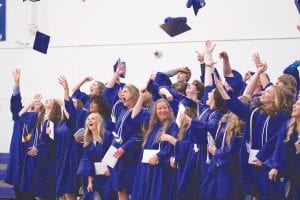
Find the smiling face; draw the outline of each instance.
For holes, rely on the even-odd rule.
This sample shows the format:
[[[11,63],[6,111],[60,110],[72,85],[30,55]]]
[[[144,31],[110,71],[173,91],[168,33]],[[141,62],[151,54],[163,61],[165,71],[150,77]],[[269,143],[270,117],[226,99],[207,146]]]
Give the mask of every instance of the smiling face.
[[[100,88],[98,83],[97,82],[93,82],[93,83],[90,87],[90,95],[99,95],[100,93]]]
[[[186,92],[187,96],[197,94],[198,93],[197,88],[194,84],[188,84],[187,89],[186,87]]]
[[[177,81],[180,82],[186,82],[188,79],[188,75],[187,74],[182,72],[178,72],[177,75]]]
[[[99,119],[97,114],[93,113],[88,116],[86,125],[89,130],[92,131],[96,131],[99,123]]]
[[[298,100],[293,106],[293,108],[291,116],[296,118],[300,119],[300,100]]]
[[[156,108],[156,114],[158,118],[161,123],[165,122],[168,118],[170,114],[170,110],[168,105],[166,104],[168,103],[162,102],[158,102]]]
[[[260,98],[260,102],[263,104],[270,104],[274,102],[274,97],[275,97],[274,93],[274,89],[273,87],[269,87],[264,91],[263,92]]]

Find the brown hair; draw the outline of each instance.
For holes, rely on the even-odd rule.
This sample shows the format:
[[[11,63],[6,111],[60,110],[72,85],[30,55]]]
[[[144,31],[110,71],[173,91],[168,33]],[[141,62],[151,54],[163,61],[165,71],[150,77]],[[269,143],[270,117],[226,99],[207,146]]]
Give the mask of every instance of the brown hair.
[[[60,121],[62,121],[62,119],[63,119],[61,106],[55,101],[53,102],[53,106],[48,117],[50,121],[51,120],[54,123],[56,123]]]

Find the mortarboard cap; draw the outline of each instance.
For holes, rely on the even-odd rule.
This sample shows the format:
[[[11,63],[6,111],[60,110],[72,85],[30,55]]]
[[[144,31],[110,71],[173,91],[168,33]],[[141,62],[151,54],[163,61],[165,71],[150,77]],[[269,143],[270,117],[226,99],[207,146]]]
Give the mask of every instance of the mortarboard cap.
[[[114,73],[117,69],[119,65],[123,64],[125,67],[126,69],[126,63],[125,62],[121,62],[121,60],[119,57],[118,59],[114,65],[113,67],[114,71]],[[124,73],[120,75],[120,77],[125,78],[126,72],[124,72]]]
[[[187,21],[186,17],[182,17],[174,18],[169,17],[165,19],[165,23],[159,26],[170,36],[173,37],[185,32],[191,29],[186,23]]]
[[[192,5],[193,7],[193,9],[196,16],[197,16],[197,14],[200,8],[204,7],[206,4],[204,0],[188,0],[186,5],[189,9]]]
[[[50,36],[47,35],[38,31],[37,30],[35,37],[33,48],[33,49],[42,53],[47,54],[48,46],[49,46]]]
[[[298,10],[298,11],[300,15],[300,0],[295,0],[295,4]]]
[[[34,2],[41,1],[39,0],[30,0],[28,1]],[[27,0],[23,0],[23,2],[25,1]]]

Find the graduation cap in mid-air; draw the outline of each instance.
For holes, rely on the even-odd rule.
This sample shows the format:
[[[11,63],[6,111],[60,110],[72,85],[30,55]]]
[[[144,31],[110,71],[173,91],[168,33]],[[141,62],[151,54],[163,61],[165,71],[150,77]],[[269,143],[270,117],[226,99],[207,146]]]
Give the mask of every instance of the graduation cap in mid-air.
[[[173,37],[185,32],[192,29],[185,23],[187,22],[187,18],[185,17],[179,17],[175,18],[169,17],[165,19],[164,24],[160,25],[160,26],[169,36]]]
[[[188,8],[193,7],[194,12],[197,17],[197,14],[199,10],[200,9],[206,5],[205,0],[188,0],[186,4],[186,5]]]
[[[295,4],[298,10],[298,11],[300,15],[300,0],[295,0]]]
[[[41,1],[39,0],[30,0],[28,1],[34,2]],[[27,0],[23,0],[23,2],[25,1]]]
[[[47,35],[38,31],[37,30],[35,37],[34,43],[33,45],[33,49],[42,53],[47,54],[47,52],[50,40],[50,36]]]
[[[120,58],[118,58],[118,59],[114,65],[113,67],[114,71],[115,72],[120,65],[124,65],[126,69],[126,64],[123,60],[122,62]],[[124,72],[124,73],[120,75],[120,77],[125,78],[126,72]]]

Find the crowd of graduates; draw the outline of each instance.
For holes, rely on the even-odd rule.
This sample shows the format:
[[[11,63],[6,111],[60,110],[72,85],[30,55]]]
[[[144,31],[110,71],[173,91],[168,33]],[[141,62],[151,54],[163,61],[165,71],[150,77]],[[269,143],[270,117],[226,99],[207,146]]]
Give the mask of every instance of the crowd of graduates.
[[[54,98],[43,101],[40,94],[35,95],[29,105],[22,106],[20,87],[20,69],[14,71],[14,84],[10,107],[14,123],[10,149],[10,155],[5,182],[14,186],[17,199],[60,200],[73,200],[80,196],[84,199],[93,199],[98,193],[102,200],[214,200],[244,200],[247,194],[258,200],[283,199],[300,200],[300,101],[298,95],[300,84],[298,68],[300,59],[283,69],[283,74],[279,76],[275,84],[271,83],[267,71],[267,63],[262,61],[259,54],[254,53],[252,58],[256,67],[256,72],[247,72],[243,77],[236,69],[232,69],[228,54],[224,51],[219,54],[222,65],[217,67],[213,54],[216,45],[206,40],[204,53],[198,53],[197,59],[200,63],[201,74],[198,80],[190,80],[191,72],[187,66],[164,72],[153,73],[143,89],[130,84],[125,84],[119,79],[125,77],[126,67],[125,63],[116,62],[114,74],[105,84],[99,81],[94,81],[88,94],[80,90],[82,85],[94,79],[87,76],[70,91],[67,79],[63,76],[58,77],[64,96],[64,100]],[[105,156],[112,145],[115,149],[112,157],[117,160],[115,166],[106,166]],[[100,174],[95,163],[102,163],[104,169]],[[169,78],[176,75],[176,84]],[[223,70],[223,77],[217,72]]]

